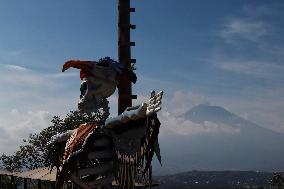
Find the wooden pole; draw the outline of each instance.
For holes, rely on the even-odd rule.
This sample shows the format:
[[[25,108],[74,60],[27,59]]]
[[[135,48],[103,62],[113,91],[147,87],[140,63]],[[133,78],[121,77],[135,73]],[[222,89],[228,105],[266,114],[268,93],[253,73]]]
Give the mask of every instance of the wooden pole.
[[[24,189],[27,189],[27,178],[24,178]]]
[[[41,189],[42,187],[41,181],[42,180],[38,179],[38,189]]]
[[[118,57],[120,63],[123,64],[125,68],[129,68],[131,67],[131,63],[136,63],[136,59],[131,59],[131,46],[135,46],[135,43],[130,41],[130,29],[135,29],[136,27],[135,25],[131,25],[130,22],[130,14],[131,12],[135,12],[135,8],[130,8],[130,0],[118,0]],[[132,105],[132,100],[134,96],[132,94],[132,88],[131,81],[124,76],[123,76],[119,82],[118,89],[118,114],[121,114],[127,107],[131,107]]]
[[[16,189],[16,185],[15,178],[12,174],[11,177],[11,187],[12,189]]]

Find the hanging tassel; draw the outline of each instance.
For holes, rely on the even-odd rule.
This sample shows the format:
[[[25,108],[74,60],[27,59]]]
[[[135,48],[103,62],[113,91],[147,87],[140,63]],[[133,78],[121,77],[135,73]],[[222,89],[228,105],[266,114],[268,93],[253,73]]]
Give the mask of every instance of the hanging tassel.
[[[124,160],[123,169],[123,188],[125,188],[126,182],[126,164]]]
[[[153,188],[152,187],[152,165],[151,165],[148,171],[149,173],[149,179],[148,177],[149,183],[149,189]]]
[[[129,189],[130,185],[130,175],[129,168],[129,164],[127,164],[127,175],[126,173],[127,177],[127,189]]]

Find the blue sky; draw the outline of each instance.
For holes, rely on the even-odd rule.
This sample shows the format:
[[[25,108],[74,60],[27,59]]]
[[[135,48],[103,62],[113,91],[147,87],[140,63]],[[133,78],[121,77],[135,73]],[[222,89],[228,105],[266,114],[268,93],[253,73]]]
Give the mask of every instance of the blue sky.
[[[165,90],[164,111],[181,114],[195,105],[206,102],[223,107],[262,126],[284,133],[284,40],[283,35],[284,31],[284,3],[280,1],[221,0],[217,1],[205,0],[200,1],[184,0],[175,1],[171,0],[133,0],[132,4],[136,9],[131,18],[133,24],[137,24],[137,29],[132,32],[131,39],[137,43],[132,52],[132,57],[137,59],[137,69],[138,81],[133,90],[139,97],[138,104],[146,99],[152,89]],[[26,1],[0,0],[0,129],[2,137],[0,151],[13,151],[19,143],[23,137],[27,137],[29,132],[35,132],[49,125],[51,117],[58,114],[64,116],[68,111],[76,108],[79,95],[80,80],[78,71],[74,70],[61,74],[61,66],[66,60],[75,59],[96,60],[107,55],[117,60],[117,1],[95,0],[74,1],[70,0],[58,1],[54,0],[44,1],[32,0]],[[116,98],[110,100],[114,115],[116,110]],[[13,144],[8,150],[4,143]]]

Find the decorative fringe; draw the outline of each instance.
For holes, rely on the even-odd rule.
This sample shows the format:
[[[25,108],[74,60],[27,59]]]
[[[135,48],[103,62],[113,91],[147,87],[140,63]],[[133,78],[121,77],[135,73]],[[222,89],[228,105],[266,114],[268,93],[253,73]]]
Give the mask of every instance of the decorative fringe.
[[[160,123],[156,115],[156,114],[147,121],[147,130],[145,136],[142,140],[140,149],[134,154],[125,154],[118,150],[115,151],[117,159],[117,169],[115,177],[117,183],[119,188],[122,189],[128,188],[127,189],[133,188],[136,184],[144,186],[148,185],[150,188],[152,183],[151,164],[154,153],[156,153],[159,161],[161,161],[160,152],[158,144],[158,138]]]

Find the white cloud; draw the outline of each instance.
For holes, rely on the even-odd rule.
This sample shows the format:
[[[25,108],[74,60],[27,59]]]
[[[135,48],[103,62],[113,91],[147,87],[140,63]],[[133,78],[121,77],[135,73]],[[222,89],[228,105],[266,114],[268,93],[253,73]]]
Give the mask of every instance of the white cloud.
[[[48,127],[52,118],[52,114],[51,113],[47,111],[40,110],[36,112],[31,111],[22,113],[18,113],[17,118],[16,120],[13,120],[14,124],[13,125],[15,126],[9,129],[13,134],[14,137],[25,137],[29,135],[31,133],[39,132],[40,131],[44,128]]]
[[[246,74],[247,75],[261,78],[272,79],[282,79],[283,77],[284,69],[284,65],[272,63],[270,62],[266,62],[259,60],[238,59],[236,58],[232,59],[226,58],[220,58],[222,59],[214,60],[214,65],[224,70],[231,71],[238,73]]]
[[[171,100],[169,101],[168,108],[170,111],[176,115],[181,115],[195,106],[199,104],[203,104],[207,102],[206,96],[205,98],[204,96],[191,92],[192,91],[185,92],[179,91],[175,91],[173,96]]]
[[[22,85],[20,86],[29,85],[33,85],[31,86],[38,85],[44,83],[44,79],[38,75],[27,68],[22,67],[22,66],[7,64],[8,65],[2,64],[0,66],[0,83],[3,87],[3,85],[7,86],[12,85]]]
[[[193,122],[189,120],[184,117],[184,113],[185,113],[195,106],[201,104],[208,103],[206,97],[189,91],[188,92],[176,91],[173,96],[170,100],[163,101],[162,110],[159,114],[159,118],[162,124],[161,129],[161,135],[166,135],[173,134],[190,136],[198,134],[202,134],[209,133],[211,134],[216,133],[228,133],[232,134],[240,132],[239,130],[230,126],[226,125],[218,124],[218,125],[214,123],[206,121],[202,124],[198,124]]]
[[[5,99],[5,102],[13,101],[17,99],[17,98],[21,99],[25,98],[27,101],[31,100],[35,100],[41,97],[46,99],[61,95],[61,97],[71,95],[66,91],[63,90],[69,85],[70,87],[70,79],[75,78],[75,73],[71,72],[66,74],[58,73],[42,73],[32,70],[28,68],[17,65],[5,64],[0,64],[0,91],[1,89],[0,97],[0,101]],[[58,98],[53,99],[56,101]],[[79,84],[78,86],[78,92],[79,90]],[[79,74],[77,72],[76,76]],[[64,94],[61,93],[64,92]]]
[[[1,119],[0,126],[1,135],[0,140],[0,151],[1,153],[10,154],[16,150],[21,144],[23,139],[28,137],[30,133],[40,132],[43,128],[49,127],[52,116],[50,112],[40,110],[36,112],[28,111],[30,112],[21,112],[16,109],[14,109],[10,111],[10,114],[2,115],[0,119]],[[3,116],[6,116],[3,120]]]
[[[25,67],[17,65],[9,64],[0,64],[0,84],[8,86],[11,85],[29,87],[34,87],[45,86],[43,87],[54,86],[58,84],[59,83],[55,80],[73,77],[74,78],[79,74],[77,73],[72,72],[68,73],[43,73],[37,72]]]
[[[28,71],[30,70],[26,68],[21,66],[9,64],[10,65],[3,65],[7,67],[6,68],[13,70],[22,71]]]
[[[21,66],[8,64],[4,65],[0,63],[0,105],[1,103],[0,112],[0,130],[1,134],[0,145],[0,153],[7,152],[9,153],[15,151],[20,144],[23,138],[27,138],[30,133],[37,132],[50,125],[51,116],[56,115],[64,116],[71,110],[75,110],[76,108],[79,97],[79,78],[78,81],[78,87],[74,87],[72,86],[74,82],[69,80],[74,78],[74,73],[70,73],[62,75],[58,73],[45,73],[43,74]]]
[[[48,74],[44,75],[48,78],[55,79],[65,78],[74,77],[78,77],[78,73],[74,72],[62,73],[62,72],[60,73]]]
[[[279,29],[279,25],[276,21],[282,16],[283,4],[279,3],[267,4],[252,5],[248,3],[243,6],[242,15],[234,17],[227,18],[225,22],[222,26],[222,30],[220,32],[221,37],[227,42],[235,44],[243,45],[244,41],[250,42],[254,42],[261,47],[267,50],[273,46],[266,46],[267,40],[270,40],[276,36],[281,38],[281,32],[277,29]]]
[[[257,21],[246,19],[236,18],[230,20],[226,23],[223,25],[223,29],[221,32],[221,36],[228,42],[237,42],[240,40],[248,40],[254,42],[259,42],[260,38],[268,34],[268,24],[261,21]]]
[[[161,124],[162,124],[160,133],[162,134],[160,135],[168,135],[172,133],[180,135],[190,136],[200,134],[218,134],[222,133],[235,134],[240,132],[240,130],[231,126],[222,124],[217,124],[210,122],[206,121],[202,124],[198,124],[186,119],[182,116],[177,116],[172,113],[166,111],[162,111],[160,115]]]
[[[277,20],[283,14],[279,11],[283,10],[277,4],[267,4],[255,6],[255,5],[246,4],[243,9],[241,16],[232,17],[225,20],[220,31],[221,39],[230,43],[229,46],[220,46],[217,55],[218,59],[213,57],[210,61],[214,63],[217,67],[226,70],[266,79],[283,80],[284,67],[283,62],[283,44],[279,40],[281,37],[281,33],[282,29]]]
[[[11,115],[15,115],[15,116],[19,114],[19,113],[18,109],[12,109],[11,111]]]

